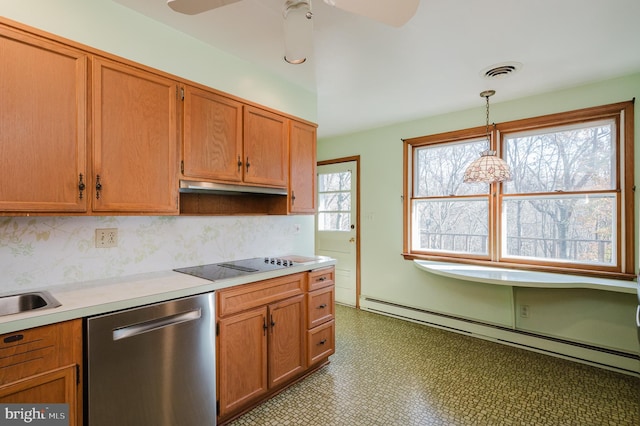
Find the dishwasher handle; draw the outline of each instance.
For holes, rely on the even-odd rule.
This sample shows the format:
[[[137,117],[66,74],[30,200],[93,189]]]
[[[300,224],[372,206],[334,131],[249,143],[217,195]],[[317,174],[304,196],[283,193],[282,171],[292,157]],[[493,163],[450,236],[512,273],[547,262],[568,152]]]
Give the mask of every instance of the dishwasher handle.
[[[202,314],[201,309],[198,309],[164,317],[131,325],[113,330],[113,341],[115,341],[139,335],[148,332],[194,320],[201,318]]]

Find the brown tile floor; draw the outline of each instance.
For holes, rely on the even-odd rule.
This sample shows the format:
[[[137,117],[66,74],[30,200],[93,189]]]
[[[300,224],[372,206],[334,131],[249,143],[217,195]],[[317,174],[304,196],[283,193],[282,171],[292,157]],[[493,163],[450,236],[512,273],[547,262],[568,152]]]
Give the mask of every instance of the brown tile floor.
[[[256,425],[282,426],[291,425],[319,426],[334,425],[403,425],[542,425],[565,426],[640,425],[640,379],[532,352],[342,306],[337,306],[337,350],[329,365],[233,422],[233,426]]]

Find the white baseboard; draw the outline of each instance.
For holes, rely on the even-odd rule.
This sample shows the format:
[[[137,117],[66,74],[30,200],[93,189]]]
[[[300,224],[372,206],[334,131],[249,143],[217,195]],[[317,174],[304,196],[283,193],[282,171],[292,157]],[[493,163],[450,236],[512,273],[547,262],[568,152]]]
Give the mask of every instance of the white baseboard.
[[[361,298],[360,308],[367,311],[390,316],[471,336],[533,351],[622,373],[634,376],[640,377],[640,356],[593,346],[576,343],[560,339],[537,335],[506,328],[418,309],[380,300],[368,298]]]

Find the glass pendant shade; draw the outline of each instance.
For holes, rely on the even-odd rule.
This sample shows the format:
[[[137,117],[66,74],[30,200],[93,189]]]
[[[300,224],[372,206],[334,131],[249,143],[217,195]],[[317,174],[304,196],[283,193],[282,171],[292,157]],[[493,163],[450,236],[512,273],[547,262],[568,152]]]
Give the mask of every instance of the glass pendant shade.
[[[511,180],[511,173],[508,164],[501,158],[496,155],[496,151],[492,150],[488,150],[481,153],[481,156],[470,164],[465,171],[463,179],[464,183],[491,183]],[[491,142],[491,137],[489,129],[489,98],[495,94],[495,90],[487,90],[480,93],[480,96],[486,98],[486,139],[489,146]]]
[[[463,180],[466,183],[475,183],[479,182],[490,183],[506,181],[511,180],[511,173],[508,164],[502,159],[496,156],[496,152],[489,150],[483,152],[480,157],[472,162],[468,167],[465,172]]]

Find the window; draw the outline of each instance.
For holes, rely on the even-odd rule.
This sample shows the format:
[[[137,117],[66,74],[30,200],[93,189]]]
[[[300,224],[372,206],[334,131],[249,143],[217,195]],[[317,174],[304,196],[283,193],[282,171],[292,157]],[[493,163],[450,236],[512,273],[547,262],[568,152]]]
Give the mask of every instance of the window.
[[[351,230],[351,171],[333,173],[319,174],[318,179],[318,203],[317,226],[319,231],[343,231],[347,232]]]
[[[494,125],[489,142],[482,127],[405,140],[405,218],[404,257],[411,259],[417,258],[486,264],[490,265],[627,278],[634,274],[633,145],[633,102],[617,104]],[[512,181],[490,184],[463,184],[464,169],[486,149],[496,150],[512,169]]]

